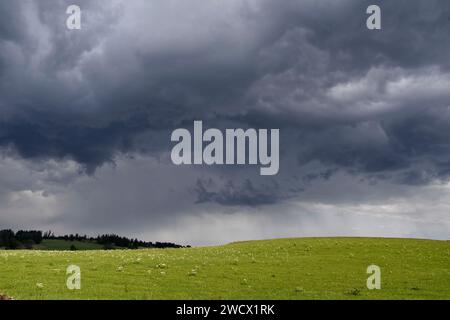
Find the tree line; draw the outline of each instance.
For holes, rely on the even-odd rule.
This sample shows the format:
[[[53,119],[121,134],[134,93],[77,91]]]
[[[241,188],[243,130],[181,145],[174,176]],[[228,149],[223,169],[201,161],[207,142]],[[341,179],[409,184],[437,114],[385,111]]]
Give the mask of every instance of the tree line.
[[[15,232],[12,230],[8,229],[6,230],[0,230],[0,248],[11,249],[33,249],[35,245],[41,244],[43,240],[60,240],[73,242],[74,241],[96,243],[102,245],[104,249],[125,248],[131,249],[146,248],[180,248],[184,246],[173,243],[167,242],[148,242],[136,239],[132,239],[114,234],[109,234],[99,235],[95,237],[90,237],[86,235],[73,234],[57,236],[51,231],[41,232],[43,231],[29,230],[22,230]]]

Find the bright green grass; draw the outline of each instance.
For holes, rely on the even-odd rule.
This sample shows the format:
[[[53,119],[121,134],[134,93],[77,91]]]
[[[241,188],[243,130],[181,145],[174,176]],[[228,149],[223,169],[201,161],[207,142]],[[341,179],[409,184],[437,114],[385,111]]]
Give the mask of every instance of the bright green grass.
[[[97,243],[86,241],[72,241],[45,239],[40,244],[36,246],[36,249],[43,250],[70,250],[71,245],[75,246],[77,250],[102,250],[103,246]]]
[[[0,292],[18,299],[378,299],[450,299],[450,241],[395,239],[341,238],[300,238],[235,243],[223,246],[198,248],[96,251],[0,251]],[[66,287],[66,267],[72,263],[81,267],[82,279],[82,290],[69,291]],[[370,290],[366,289],[366,269],[371,263],[380,266],[382,273],[382,290]],[[38,283],[44,285],[40,289]]]

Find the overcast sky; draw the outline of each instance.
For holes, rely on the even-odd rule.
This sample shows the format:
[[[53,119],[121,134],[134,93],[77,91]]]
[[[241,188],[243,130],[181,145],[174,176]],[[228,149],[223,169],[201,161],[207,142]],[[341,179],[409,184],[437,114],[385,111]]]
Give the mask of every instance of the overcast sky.
[[[53,230],[57,233],[114,233],[154,241],[169,241],[194,245],[219,244],[237,240],[295,236],[381,236],[450,239],[450,2],[446,0],[396,0],[392,1],[330,0],[110,0],[1,0],[0,11],[0,228]],[[206,128],[280,128],[280,173],[275,176],[260,176],[256,166],[175,166],[170,161],[171,132],[180,127],[192,129],[194,120],[202,120]],[[382,10],[382,31],[366,29],[366,7],[378,3]],[[82,8],[82,30],[66,29],[66,7],[74,3]]]

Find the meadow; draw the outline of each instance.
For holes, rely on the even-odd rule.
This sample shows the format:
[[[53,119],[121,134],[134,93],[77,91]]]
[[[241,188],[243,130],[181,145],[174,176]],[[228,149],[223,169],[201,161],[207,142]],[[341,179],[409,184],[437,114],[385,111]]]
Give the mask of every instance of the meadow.
[[[232,243],[224,246],[169,249],[62,251],[26,250],[10,251],[0,250],[0,292],[16,299],[450,299],[450,241],[367,238],[295,238]],[[66,267],[72,264],[81,267],[81,290],[68,290],[66,286]],[[381,267],[381,290],[368,290],[366,286],[367,275],[366,270],[371,263]]]
[[[34,245],[35,249],[40,250],[48,250],[53,251],[66,250],[70,250],[73,245],[77,250],[103,250],[103,245],[94,242],[88,241],[69,241],[54,239],[48,240],[50,239],[45,239],[38,245]]]

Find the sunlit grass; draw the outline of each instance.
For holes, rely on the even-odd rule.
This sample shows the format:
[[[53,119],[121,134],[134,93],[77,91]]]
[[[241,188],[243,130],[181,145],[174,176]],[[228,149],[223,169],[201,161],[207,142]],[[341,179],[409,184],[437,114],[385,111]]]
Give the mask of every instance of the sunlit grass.
[[[16,299],[377,299],[450,299],[450,242],[402,239],[334,238],[299,238],[235,243],[225,246],[196,248],[96,251],[0,251],[0,292]],[[368,290],[366,286],[366,268],[372,264],[379,265],[382,273],[382,290]],[[81,267],[82,290],[68,290],[66,286],[66,269],[71,263]]]

